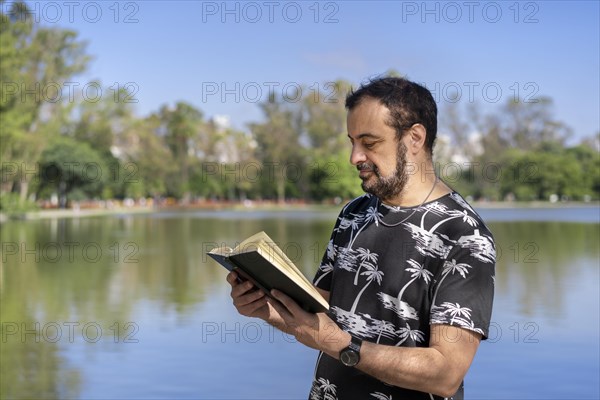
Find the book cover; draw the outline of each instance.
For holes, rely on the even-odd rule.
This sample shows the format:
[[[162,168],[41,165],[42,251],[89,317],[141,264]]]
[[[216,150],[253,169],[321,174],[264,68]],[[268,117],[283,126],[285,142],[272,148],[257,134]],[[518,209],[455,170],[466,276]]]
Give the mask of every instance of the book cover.
[[[216,248],[207,253],[212,258],[228,270],[235,271],[243,278],[248,279],[267,294],[273,289],[278,289],[293,299],[305,310],[314,313],[327,311],[329,307],[326,301],[314,287],[283,252],[263,231],[243,241],[239,246],[233,249],[227,248]]]

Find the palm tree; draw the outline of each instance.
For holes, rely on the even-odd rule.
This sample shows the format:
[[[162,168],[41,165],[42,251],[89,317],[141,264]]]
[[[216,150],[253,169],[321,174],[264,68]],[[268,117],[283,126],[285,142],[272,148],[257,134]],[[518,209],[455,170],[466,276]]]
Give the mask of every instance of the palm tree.
[[[467,209],[473,213],[476,214],[476,213],[472,207],[457,193],[452,193],[450,196],[459,204],[464,208]]]
[[[435,306],[435,301],[440,287],[445,278],[450,274],[457,272],[465,279],[467,274],[469,273],[468,268],[471,268],[471,266],[465,263],[459,263],[457,264],[455,259],[452,259],[452,261],[446,261],[443,266],[442,277],[439,282],[433,298],[431,304]]]
[[[442,220],[437,223],[431,228],[430,227],[429,232],[434,232],[439,226],[448,221],[457,218],[462,218],[463,222],[467,222],[471,226],[477,226],[478,223],[477,219],[468,215],[467,210],[460,211],[458,210],[451,210],[449,213],[450,217]]]
[[[391,334],[395,334],[394,325],[394,324],[388,321],[384,320],[380,320],[374,319],[373,322],[373,326],[374,330],[378,330],[379,331],[376,343],[379,343],[381,336],[385,333]]]
[[[360,221],[361,223],[360,218],[348,219],[350,218],[342,217],[340,221],[340,223],[338,227],[338,231],[342,231],[347,229],[350,228],[353,230],[358,228]],[[355,214],[350,214],[353,215]]]
[[[412,330],[408,322],[406,322],[406,328],[403,327],[396,331],[399,336],[401,340],[395,346],[399,346],[405,342],[409,338],[415,342],[422,342],[424,339],[424,335],[422,331],[418,330]]]
[[[379,219],[382,217],[382,214],[378,212],[377,207],[372,206],[367,209],[365,214],[364,219],[365,224],[374,221],[377,226],[378,226]]]
[[[393,400],[392,397],[392,395],[389,395],[389,396],[380,392],[374,392],[369,394],[379,400]]]
[[[328,379],[320,378],[318,380],[320,384],[319,388],[324,394],[324,399],[336,399],[336,386],[337,385],[330,383]]]
[[[376,253],[371,253],[370,249],[366,249],[361,247],[357,249],[358,255],[358,257],[361,262],[357,268],[354,280],[354,285],[357,285],[358,278],[360,269],[363,263],[363,262],[368,261],[375,263],[377,262],[378,254]]]
[[[459,303],[454,303],[444,302],[441,306],[447,308],[445,312],[450,314],[452,317],[450,324],[454,323],[457,318],[461,322],[467,320],[465,319],[470,319],[471,313],[471,309],[466,307],[461,307]]]
[[[354,231],[351,235],[349,247],[353,247],[352,246],[355,240],[365,227],[373,220],[378,227],[379,220],[382,216],[382,214],[378,212],[376,207],[370,206],[365,212],[365,213],[356,218],[357,222],[357,227],[360,222],[362,225],[355,234]],[[354,226],[353,229],[354,230]]]
[[[369,286],[371,282],[376,281],[380,286],[381,284],[382,278],[384,274],[382,271],[379,271],[377,266],[366,262],[364,264],[367,270],[361,273],[361,275],[366,275],[367,279],[367,283],[365,285],[358,294],[351,308],[350,313],[355,313],[360,298],[367,287]]]
[[[333,271],[333,265],[330,263],[326,263],[328,264],[322,264],[319,268],[320,272],[321,270],[322,272],[321,276],[314,282],[315,287],[319,283],[321,279],[332,271]]]
[[[430,211],[437,215],[440,215],[447,212],[447,207],[441,203],[440,203],[436,201],[436,202],[431,203],[424,206],[426,209],[425,213],[423,213],[421,220],[421,228],[424,229],[424,221],[425,217]]]
[[[419,278],[423,278],[426,284],[428,283],[433,275],[429,270],[425,269],[424,265],[423,265],[412,259],[406,261],[413,267],[406,268],[405,271],[412,273],[411,278],[412,278],[401,290],[398,295],[398,299],[399,303],[402,299],[402,296],[406,288],[414,281]]]

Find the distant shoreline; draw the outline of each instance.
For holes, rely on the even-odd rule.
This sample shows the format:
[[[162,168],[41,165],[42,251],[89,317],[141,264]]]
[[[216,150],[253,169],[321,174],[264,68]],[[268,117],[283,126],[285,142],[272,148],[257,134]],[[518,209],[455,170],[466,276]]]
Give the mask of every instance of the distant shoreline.
[[[229,211],[242,212],[265,211],[315,211],[338,210],[344,205],[309,203],[286,203],[281,205],[276,203],[264,203],[248,205],[241,203],[217,203],[208,207],[189,206],[163,207],[158,208],[134,206],[130,207],[99,208],[89,209],[53,209],[39,210],[12,214],[0,213],[0,222],[44,219],[57,218],[84,218],[100,216],[137,214],[149,214],[174,211],[181,212],[204,211],[208,212]],[[471,202],[470,204],[476,209],[552,209],[593,208],[598,209],[600,202],[562,202],[555,203],[537,201],[533,202]]]

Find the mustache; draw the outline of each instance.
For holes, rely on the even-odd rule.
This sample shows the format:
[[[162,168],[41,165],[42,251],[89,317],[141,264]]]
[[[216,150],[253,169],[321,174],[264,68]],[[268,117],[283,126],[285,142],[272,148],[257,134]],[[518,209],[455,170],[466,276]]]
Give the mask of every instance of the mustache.
[[[366,163],[360,163],[356,165],[357,170],[361,171],[366,170],[370,170],[376,172],[378,171],[378,168],[373,164],[365,162]]]

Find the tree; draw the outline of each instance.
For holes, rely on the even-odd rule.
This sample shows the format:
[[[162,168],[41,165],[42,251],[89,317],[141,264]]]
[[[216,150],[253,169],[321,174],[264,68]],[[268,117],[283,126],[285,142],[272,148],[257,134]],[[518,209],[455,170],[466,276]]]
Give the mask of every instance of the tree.
[[[193,160],[190,178],[190,188],[192,193],[197,196],[213,198],[244,199],[255,190],[261,174],[255,155],[256,143],[250,133],[231,128],[226,118],[212,118],[202,124],[202,127],[192,144],[196,156]]]
[[[543,97],[531,102],[526,102],[519,99],[510,99],[504,106],[502,110],[503,124],[503,133],[507,140],[510,146],[526,150],[538,150],[542,144],[551,142],[559,144],[564,147],[566,141],[572,134],[572,130],[562,122],[558,121],[553,118],[553,102],[551,98],[547,97]]]
[[[344,95],[349,91],[351,86],[349,82],[342,80],[325,83],[317,92],[305,91],[308,95],[303,99],[302,108],[303,106],[302,132],[307,138],[306,158],[309,171],[309,194],[311,199],[321,200],[327,198],[350,198],[359,195],[361,191],[357,178],[356,169],[349,163],[350,151],[347,135]]]
[[[516,149],[506,152],[502,160],[503,172],[500,186],[502,198],[511,195],[516,199],[525,201],[534,200],[548,200],[552,194],[566,200],[584,200],[587,195],[589,199],[598,197],[598,186],[600,171],[600,163],[597,152],[587,146],[582,145],[566,149],[556,143],[546,143],[537,151],[525,151]]]
[[[190,190],[189,186],[190,174],[190,166],[192,158],[196,156],[193,145],[194,139],[202,131],[203,113],[188,103],[182,102],[177,102],[174,108],[164,106],[160,109],[159,114],[164,125],[165,136],[165,140],[172,154],[178,165],[178,169],[177,174],[172,175],[173,183],[171,190],[186,201],[190,199]]]
[[[106,178],[107,169],[100,154],[89,145],[67,137],[59,137],[54,139],[47,149],[41,154],[40,177],[40,191],[50,190],[58,194],[60,208],[65,208],[70,194],[76,191],[81,191],[89,197],[99,195]]]
[[[166,193],[166,183],[170,175],[174,174],[177,168],[173,155],[166,144],[164,138],[158,135],[162,122],[159,115],[152,114],[146,118],[136,120],[122,137],[121,143],[124,154],[122,155],[123,161],[122,181],[125,187],[133,185],[142,193],[127,193],[130,197],[134,194],[138,197],[143,194],[157,197]]]
[[[257,154],[262,163],[263,188],[270,192],[275,184],[275,193],[279,203],[284,203],[286,195],[286,184],[293,183],[295,178],[291,178],[288,174],[291,167],[299,167],[301,172],[303,165],[301,155],[298,151],[301,147],[300,142],[300,132],[301,114],[294,104],[287,103],[284,98],[277,98],[274,94],[270,94],[269,98],[260,105],[266,121],[262,123],[254,123],[249,125],[257,143]]]
[[[24,2],[12,3],[9,14],[0,13],[1,76],[0,129],[1,154],[4,162],[15,162],[22,170],[35,170],[48,138],[60,133],[46,129],[65,101],[62,96],[62,91],[67,80],[84,70],[89,58],[85,53],[85,43],[78,40],[76,32],[57,28],[46,28],[34,23],[32,16]],[[26,200],[32,175],[18,174],[9,182],[3,182],[2,190],[10,191],[19,190],[21,202]]]
[[[571,155],[581,167],[582,172],[583,188],[579,194],[581,196],[589,196],[590,199],[600,199],[600,148],[594,147],[594,143],[585,139],[580,145],[567,149],[566,152]],[[600,134],[595,138],[600,138]]]

